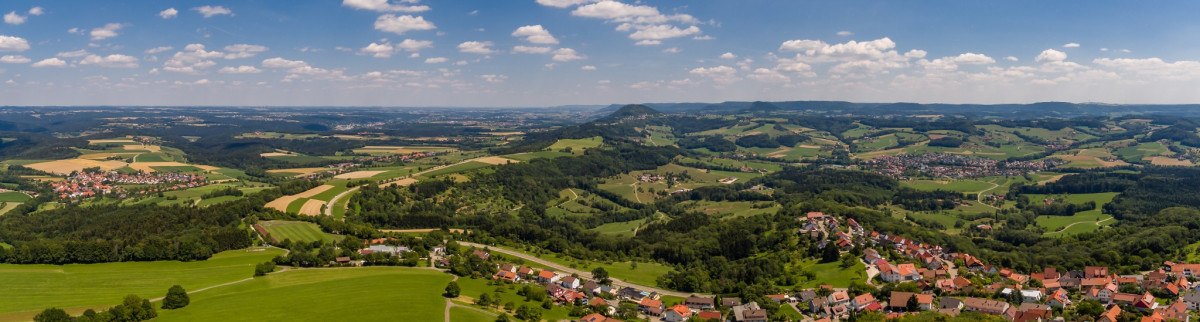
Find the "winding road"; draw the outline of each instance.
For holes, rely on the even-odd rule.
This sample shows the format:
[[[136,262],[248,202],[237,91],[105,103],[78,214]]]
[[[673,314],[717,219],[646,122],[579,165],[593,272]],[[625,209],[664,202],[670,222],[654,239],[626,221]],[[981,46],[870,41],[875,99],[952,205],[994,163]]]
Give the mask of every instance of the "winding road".
[[[460,245],[479,248],[487,248],[491,251],[497,252],[516,257],[548,267],[566,274],[574,274],[586,279],[592,279],[592,273],[564,266],[553,262],[547,261],[532,255],[521,252],[503,248],[475,243],[459,241]],[[691,295],[707,295],[700,293],[690,293],[668,290],[650,286],[631,283],[615,278],[611,278],[613,286],[620,287],[630,287],[646,291],[655,292],[659,294],[678,297],[687,297]]]

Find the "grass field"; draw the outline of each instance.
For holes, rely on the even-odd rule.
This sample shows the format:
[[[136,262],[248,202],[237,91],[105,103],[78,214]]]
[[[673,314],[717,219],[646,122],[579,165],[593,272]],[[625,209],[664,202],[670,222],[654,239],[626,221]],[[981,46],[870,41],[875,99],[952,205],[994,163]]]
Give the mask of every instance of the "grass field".
[[[1096,202],[1097,208],[1092,210],[1080,212],[1070,216],[1040,216],[1036,218],[1037,224],[1047,230],[1046,236],[1053,237],[1063,237],[1085,232],[1095,231],[1102,226],[1110,225],[1116,221],[1111,216],[1101,213],[1101,208],[1115,197],[1118,193],[1097,193],[1093,194],[1075,194],[1063,196],[1067,202],[1076,204],[1091,201]],[[1028,194],[1031,203],[1038,203],[1051,196],[1045,195]],[[1063,230],[1067,226],[1071,227]]]
[[[642,225],[647,220],[643,219],[632,220],[632,221],[609,223],[595,227],[590,230],[609,235],[631,237],[636,229]]]
[[[806,287],[816,287],[822,284],[829,284],[835,287],[848,287],[852,281],[866,282],[866,266],[860,261],[855,261],[855,265],[851,267],[843,269],[840,261],[836,261],[828,263],[819,263],[815,260],[811,259],[801,263],[794,268],[813,272],[815,276],[812,280],[805,281],[800,284]]]
[[[554,158],[571,156],[574,154],[558,151],[536,151],[538,152],[519,153],[515,154],[505,155],[503,157],[512,159],[520,161],[528,161],[533,159],[542,158]]]
[[[190,306],[176,310],[160,310],[157,321],[443,321],[445,298],[440,295],[445,286],[451,279],[450,275],[429,269],[394,267],[363,267],[365,268],[303,269],[275,273],[246,282],[192,294]]]
[[[552,151],[559,151],[567,148],[571,148],[571,153],[578,155],[583,154],[585,150],[598,147],[603,143],[603,139],[598,136],[594,137],[581,139],[560,139],[546,149]]]
[[[495,313],[487,313],[483,312],[483,309],[464,307],[465,306],[453,306],[450,311],[450,320],[453,321],[476,322],[492,322],[496,320],[497,316]]]
[[[491,166],[491,164],[473,161],[463,163],[424,173],[419,177],[430,178],[442,175],[467,171]]]
[[[307,243],[315,241],[332,241],[340,238],[342,236],[324,233],[316,224],[308,222],[275,220],[276,221],[262,221],[258,223],[265,229],[277,240],[281,241],[289,239],[295,242],[303,242]]]
[[[909,180],[900,182],[904,185],[919,190],[929,191],[936,190],[944,190],[968,193],[973,192],[979,192],[993,187],[991,183],[974,180],[954,180],[944,179],[942,180]]]
[[[725,219],[729,219],[775,213],[783,207],[773,202],[754,202],[740,201],[736,202],[730,201],[717,202],[711,201],[686,201],[679,204],[691,211],[698,211]]]
[[[460,304],[478,307],[473,305],[475,299],[482,294],[486,293],[493,297],[498,296],[501,304],[511,302],[517,307],[524,305],[542,312],[542,319],[549,321],[567,320],[569,313],[565,306],[555,305],[548,310],[542,308],[540,302],[527,302],[524,297],[517,294],[518,287],[517,284],[512,284],[490,285],[492,281],[488,279],[461,278],[457,281],[461,289],[461,295],[456,299]],[[441,310],[442,306],[439,305],[437,309]],[[490,308],[486,310],[496,310]],[[438,290],[443,289],[439,287]],[[509,313],[510,316],[514,314]]]
[[[0,292],[0,321],[29,320],[35,314],[48,307],[66,308],[77,314],[87,308],[105,308],[119,303],[123,297],[129,294],[135,294],[145,298],[161,297],[169,286],[178,284],[190,290],[241,280],[252,276],[255,264],[267,261],[284,252],[277,249],[251,248],[253,249],[222,252],[205,261],[189,262],[162,261],[158,262],[133,262],[94,264],[46,265],[24,265],[0,264],[0,283],[5,291]]]
[[[165,162],[176,161],[168,155],[161,153],[145,153],[139,154],[135,157],[135,162]]]
[[[24,202],[28,201],[32,199],[29,195],[21,192],[11,191],[5,192],[0,192],[0,202]]]

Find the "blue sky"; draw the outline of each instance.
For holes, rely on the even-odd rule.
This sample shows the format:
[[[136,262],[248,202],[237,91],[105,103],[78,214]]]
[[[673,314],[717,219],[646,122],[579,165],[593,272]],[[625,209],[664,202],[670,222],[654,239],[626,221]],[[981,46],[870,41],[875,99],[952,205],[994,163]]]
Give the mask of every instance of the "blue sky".
[[[649,102],[749,100],[819,100],[999,103],[1049,101],[1132,103],[1200,103],[1200,23],[1192,16],[1200,10],[1200,1],[1119,2],[1115,1],[682,1],[514,0],[144,1],[9,1],[0,2],[0,105],[267,105],[350,106],[539,106]]]

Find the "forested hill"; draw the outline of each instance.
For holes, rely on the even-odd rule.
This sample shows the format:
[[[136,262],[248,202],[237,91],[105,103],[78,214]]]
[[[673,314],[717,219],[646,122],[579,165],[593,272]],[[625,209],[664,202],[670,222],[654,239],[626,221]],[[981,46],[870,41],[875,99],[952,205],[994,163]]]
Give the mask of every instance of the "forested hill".
[[[798,111],[824,113],[851,113],[873,115],[901,115],[948,114],[1023,118],[1052,116],[1057,117],[1138,114],[1159,114],[1185,116],[1200,116],[1200,105],[1194,104],[1160,105],[1141,104],[1133,105],[1121,105],[1093,103],[1045,102],[1026,104],[930,104],[897,102],[893,103],[861,103],[838,101],[798,101],[760,102],[729,101],[718,103],[646,103],[641,105],[666,113],[706,112],[711,113],[731,113],[773,111]],[[599,116],[608,114],[630,105],[612,105],[596,112]]]

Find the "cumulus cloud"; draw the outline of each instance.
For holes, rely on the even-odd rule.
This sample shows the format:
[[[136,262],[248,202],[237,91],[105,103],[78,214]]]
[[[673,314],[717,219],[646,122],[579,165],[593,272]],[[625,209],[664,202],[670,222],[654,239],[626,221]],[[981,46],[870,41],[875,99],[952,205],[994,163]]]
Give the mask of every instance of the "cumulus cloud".
[[[549,47],[531,46],[518,45],[513,47],[513,53],[530,54],[547,54],[553,49]]]
[[[1062,47],[1065,48],[1079,48],[1081,45],[1078,43],[1071,42],[1073,43],[1068,43],[1063,45]]]
[[[547,29],[540,25],[528,25],[517,28],[511,35],[515,37],[522,37],[527,42],[537,44],[558,44],[559,42]]]
[[[56,67],[54,68],[66,67],[67,65],[66,61],[58,58],[49,58],[37,62],[30,65],[35,68],[39,68]]]
[[[421,16],[404,15],[398,16],[391,14],[386,14],[377,18],[374,24],[374,28],[381,31],[393,33],[401,35],[409,31],[415,31],[430,30],[437,29],[434,24],[426,20]]]
[[[206,5],[204,6],[196,7],[191,9],[201,14],[205,18],[209,18],[220,15],[227,15],[232,16],[234,12],[230,9],[222,6],[216,6]]]
[[[222,58],[229,59],[236,59],[249,58],[268,50],[268,48],[260,45],[242,44],[234,44],[223,48],[226,53]]]
[[[489,83],[501,83],[508,79],[508,77],[504,75],[488,74],[484,74],[486,75],[480,75],[481,78],[485,81]]]
[[[574,49],[568,48],[560,48],[555,50],[552,57],[552,60],[561,62],[565,62],[585,59],[586,57],[582,55],[577,53]]]
[[[634,40],[637,45],[659,45],[666,39],[691,36],[695,39],[702,37],[700,28],[695,25],[700,23],[695,17],[685,14],[675,14],[669,15],[663,14],[655,7],[644,5],[635,5],[613,0],[606,0],[579,6],[570,12],[574,16],[606,20],[613,23],[618,23],[616,30],[630,33],[629,37]],[[675,23],[688,25],[686,27],[675,26]]]
[[[394,54],[405,51],[414,53],[415,57],[420,56],[414,52],[427,48],[432,47],[432,41],[406,39],[394,45],[386,41],[379,43],[373,42],[364,48],[360,49],[360,53],[378,58],[386,58],[390,57]]]
[[[559,8],[566,8],[582,4],[594,2],[599,0],[537,0],[536,2],[541,5]]]
[[[594,71],[598,68],[592,65],[585,65],[580,67],[580,69],[584,71]]]
[[[93,41],[97,41],[118,36],[117,30],[123,29],[124,25],[119,23],[109,23],[103,26],[95,28],[90,31],[90,36]]]
[[[463,53],[480,54],[490,54],[494,52],[490,47],[492,44],[491,42],[469,41],[465,41],[467,42],[460,43],[457,47],[459,51]]]
[[[65,58],[76,58],[91,55],[88,51],[80,49],[82,50],[69,51],[65,52],[60,52],[55,55],[56,57]]]
[[[23,64],[31,62],[31,59],[23,56],[17,55],[6,55],[4,56],[0,56],[0,63],[17,64]]]
[[[169,51],[173,49],[173,47],[169,46],[159,46],[161,47],[157,47],[149,49],[145,51],[146,54],[153,55]]]
[[[689,71],[689,74],[709,78],[719,84],[728,84],[739,80],[736,75],[737,71],[734,68],[724,65],[712,67],[701,67],[695,68]]]
[[[44,14],[44,8],[36,6],[31,8],[26,12],[30,15],[35,16],[39,16],[43,14]]]
[[[306,62],[297,60],[290,60],[279,57],[264,59],[261,64],[263,68],[276,69],[288,69],[306,67],[309,65]]]
[[[25,51],[31,49],[28,41],[22,38],[14,36],[0,35],[0,52],[20,52]]]
[[[388,0],[343,0],[342,5],[350,8],[380,12],[406,12],[411,13],[422,12],[430,10],[430,7],[425,5],[412,5],[400,3],[392,3]],[[400,1],[406,3],[415,3],[415,1]]]
[[[720,55],[719,57],[723,59],[736,59],[737,57],[736,55],[730,52],[726,52],[726,53]]]
[[[842,37],[846,37],[853,36],[854,34],[853,32],[849,31],[838,31],[836,34],[837,36]]]
[[[1035,59],[1036,62],[1061,62],[1066,60],[1067,54],[1061,51],[1053,49],[1046,49],[1039,54]]]
[[[229,66],[221,68],[218,72],[222,74],[254,74],[261,73],[261,70],[253,66],[242,65],[235,67]]]
[[[182,50],[177,52],[163,64],[163,70],[170,72],[189,74],[196,74],[200,72],[216,65],[216,63],[213,59],[225,57],[226,54],[218,51],[210,51],[202,44],[189,44]]]
[[[682,52],[682,50],[677,47],[672,47],[664,49],[661,51],[664,53],[674,54]]]
[[[757,81],[767,83],[787,83],[791,81],[791,78],[777,71],[765,68],[758,68],[745,77]]]
[[[22,24],[26,22],[27,18],[18,14],[14,11],[11,11],[3,16],[4,22],[11,25],[18,25]]]
[[[447,62],[449,60],[445,57],[430,57],[432,58],[428,58],[423,61],[427,64],[438,64]]]
[[[1006,59],[1005,60],[1012,62],[1018,62],[1019,60],[1020,59],[1014,56],[1008,56],[1004,58]]]
[[[163,19],[170,19],[175,18],[178,14],[178,10],[172,7],[161,11],[157,15]]]
[[[92,65],[110,68],[134,68],[138,67],[137,58],[131,56],[118,54],[106,55],[108,56],[88,55],[79,61],[79,65]]]

